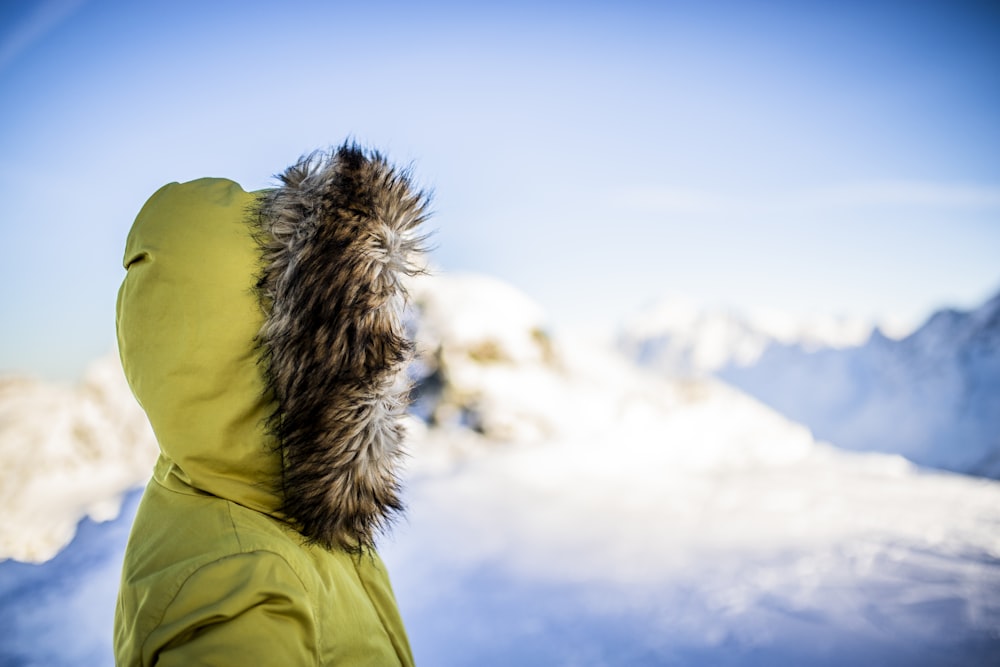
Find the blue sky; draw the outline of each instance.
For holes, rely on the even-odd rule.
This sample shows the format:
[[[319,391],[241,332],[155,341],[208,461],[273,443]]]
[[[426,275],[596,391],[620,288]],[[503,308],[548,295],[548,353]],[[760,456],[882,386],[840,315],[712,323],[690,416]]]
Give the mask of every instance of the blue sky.
[[[49,0],[0,10],[0,218],[7,251],[0,269],[0,371],[69,378],[113,345],[113,308],[125,235],[142,202],[164,182],[223,175],[256,189],[304,152],[352,137],[412,166],[419,180],[435,190],[435,263],[446,271],[483,271],[511,282],[542,303],[556,326],[613,325],[661,295],[680,293],[707,304],[917,321],[939,305],[974,306],[1000,289],[1000,10],[986,2],[597,2],[563,3],[116,2]]]

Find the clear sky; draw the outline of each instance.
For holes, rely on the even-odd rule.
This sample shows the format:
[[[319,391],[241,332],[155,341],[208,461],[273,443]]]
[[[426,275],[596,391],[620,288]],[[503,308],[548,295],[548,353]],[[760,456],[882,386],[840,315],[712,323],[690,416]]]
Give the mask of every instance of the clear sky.
[[[113,345],[113,313],[125,235],[142,202],[163,183],[207,176],[232,177],[248,189],[261,188],[302,153],[352,137],[412,166],[420,182],[435,189],[435,263],[444,270],[486,272],[513,283],[543,304],[555,326],[615,324],[662,294],[685,295],[707,304],[917,321],[939,305],[973,306],[1000,290],[1000,12],[997,3],[945,2],[503,2],[137,2],[50,0],[0,8],[0,213],[5,250],[0,269],[0,371],[70,378]]]

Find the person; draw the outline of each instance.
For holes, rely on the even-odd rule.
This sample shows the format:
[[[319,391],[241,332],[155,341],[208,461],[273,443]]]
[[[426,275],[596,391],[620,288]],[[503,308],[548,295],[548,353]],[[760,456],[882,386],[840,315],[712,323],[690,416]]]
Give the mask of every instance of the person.
[[[163,186],[142,207],[127,238],[124,259],[126,273],[117,300],[117,341],[126,378],[153,427],[161,452],[138,509],[125,554],[115,620],[114,650],[117,664],[166,667],[200,665],[413,665],[411,651],[385,568],[373,543],[402,508],[396,469],[404,433],[399,419],[406,406],[405,372],[411,349],[402,317],[405,276],[416,273],[429,197],[413,187],[408,171],[395,168],[379,153],[348,144],[304,158],[286,170],[275,189],[248,194],[235,182],[215,177]]]

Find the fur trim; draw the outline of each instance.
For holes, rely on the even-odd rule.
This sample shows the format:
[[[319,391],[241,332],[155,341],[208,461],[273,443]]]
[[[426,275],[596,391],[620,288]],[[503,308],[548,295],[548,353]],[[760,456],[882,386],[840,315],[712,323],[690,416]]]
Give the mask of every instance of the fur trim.
[[[277,440],[282,460],[281,511],[306,538],[326,546],[356,550],[373,545],[374,538],[402,508],[396,469],[401,453],[402,427],[399,420],[409,398],[405,370],[413,349],[401,317],[406,295],[401,279],[420,272],[415,263],[425,238],[416,229],[427,218],[428,195],[413,189],[408,172],[395,170],[380,154],[347,143],[333,151],[306,156],[280,176],[282,186],[266,194],[261,202],[258,233],[265,265],[257,287],[267,316],[257,340],[262,347],[268,386],[278,406],[268,425]]]

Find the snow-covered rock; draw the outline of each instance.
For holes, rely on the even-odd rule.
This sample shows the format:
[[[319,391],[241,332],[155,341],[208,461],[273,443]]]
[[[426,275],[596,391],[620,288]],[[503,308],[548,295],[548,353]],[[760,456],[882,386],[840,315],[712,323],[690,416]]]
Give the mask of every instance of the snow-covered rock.
[[[712,379],[669,381],[635,367],[627,358],[609,347],[571,338],[562,339],[549,335],[541,310],[531,300],[504,283],[478,275],[441,275],[421,278],[412,289],[418,358],[413,371],[417,378],[415,415],[425,420],[426,427],[415,426],[418,433],[430,429],[437,443],[455,430],[461,441],[478,440],[484,445],[515,444],[519,445],[560,442],[621,441],[649,435],[663,417],[689,405],[693,397],[709,392],[736,394]]]
[[[553,383],[558,383],[558,361],[552,348],[540,307],[510,286],[495,279],[477,275],[434,275],[418,277],[410,288],[413,306],[417,359],[411,370],[417,381],[414,411],[434,427],[445,428],[462,427],[470,428],[493,440],[534,441],[546,437],[554,427],[551,416],[532,402],[533,392],[554,390]]]
[[[97,521],[113,519],[118,513],[123,493],[148,478],[158,450],[148,422],[129,390],[116,355],[110,355],[93,363],[78,386],[73,387],[29,378],[9,377],[0,380],[0,507],[4,507],[0,523],[0,557],[32,562],[47,561],[72,539],[78,522],[86,515]]]
[[[617,350],[581,339],[553,337],[547,333],[539,307],[507,284],[480,276],[442,275],[422,278],[412,288],[418,357],[415,413],[426,425],[412,424],[415,447],[479,439],[480,443],[520,445],[566,443],[573,448],[611,444],[620,452],[629,452],[630,443],[642,443],[643,455],[662,457],[670,469],[715,470],[801,459],[821,452],[807,429],[790,421],[756,400],[711,377],[669,378],[637,367]]]

